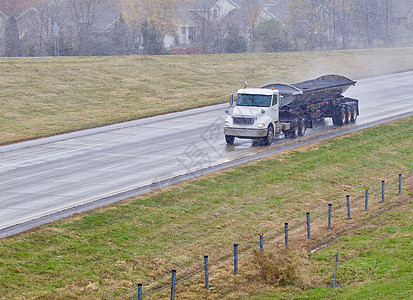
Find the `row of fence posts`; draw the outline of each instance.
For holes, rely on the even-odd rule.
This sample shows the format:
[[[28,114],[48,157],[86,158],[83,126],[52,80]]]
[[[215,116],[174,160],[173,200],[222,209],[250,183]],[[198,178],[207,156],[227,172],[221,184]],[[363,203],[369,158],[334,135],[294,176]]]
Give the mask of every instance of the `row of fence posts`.
[[[209,273],[208,256],[204,256],[205,289],[210,289],[209,280]],[[174,300],[175,294],[176,276],[177,270],[172,270],[171,290],[170,295],[170,299]],[[234,248],[233,252],[234,256],[234,275],[238,275],[238,244],[234,244]],[[309,241],[311,238],[311,221],[310,214],[309,212],[306,213],[307,231],[307,237]],[[351,220],[351,215],[350,196],[346,194],[347,216],[348,220]],[[328,229],[331,230],[332,228],[331,224],[332,214],[332,206],[331,202],[328,206]],[[285,244],[285,248],[288,249],[288,223],[285,223],[284,226]],[[369,188],[365,188],[365,211],[368,211]],[[399,174],[398,185],[398,195],[401,196],[402,186],[402,174]],[[259,236],[260,240],[259,244],[260,246],[260,251],[263,251],[264,247],[264,234],[261,232]],[[381,194],[382,204],[385,200],[385,182],[383,179],[382,183]],[[142,285],[140,282],[138,285],[138,300],[142,300]]]

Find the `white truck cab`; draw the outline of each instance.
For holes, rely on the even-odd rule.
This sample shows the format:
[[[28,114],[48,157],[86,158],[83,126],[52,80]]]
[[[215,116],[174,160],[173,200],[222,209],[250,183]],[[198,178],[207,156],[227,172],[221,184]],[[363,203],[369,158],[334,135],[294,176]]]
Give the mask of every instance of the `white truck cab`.
[[[236,103],[231,115],[228,110],[226,114],[230,114],[227,118],[224,125],[224,133],[227,144],[233,144],[235,137],[239,138],[256,139],[262,139],[265,144],[271,144],[274,138],[275,134],[279,134],[282,130],[282,127],[279,123],[279,109],[280,95],[278,90],[262,88],[244,88],[237,91]]]

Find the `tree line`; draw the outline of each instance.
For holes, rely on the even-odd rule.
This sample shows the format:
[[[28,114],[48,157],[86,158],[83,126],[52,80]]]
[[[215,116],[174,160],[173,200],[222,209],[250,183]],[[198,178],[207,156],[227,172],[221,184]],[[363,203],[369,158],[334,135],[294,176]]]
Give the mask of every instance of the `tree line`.
[[[208,8],[191,11],[195,27],[191,32],[189,45],[176,43],[176,47],[196,46],[202,53],[224,53],[317,50],[377,47],[408,46],[413,45],[413,6],[410,0],[289,0],[289,5],[282,18],[261,17],[265,7],[261,0],[244,0],[238,10],[218,20],[206,12]],[[0,21],[3,20],[3,37],[0,41],[3,45],[3,56],[85,55],[167,54],[164,44],[165,36],[178,36],[180,18],[185,8],[193,5],[194,0],[5,0],[0,0]]]
[[[413,30],[413,1],[404,0],[295,0],[291,2],[290,16],[288,22],[288,28],[291,46],[298,49],[345,49],[351,47],[358,48],[362,47],[393,46],[407,46],[413,44],[412,34]]]

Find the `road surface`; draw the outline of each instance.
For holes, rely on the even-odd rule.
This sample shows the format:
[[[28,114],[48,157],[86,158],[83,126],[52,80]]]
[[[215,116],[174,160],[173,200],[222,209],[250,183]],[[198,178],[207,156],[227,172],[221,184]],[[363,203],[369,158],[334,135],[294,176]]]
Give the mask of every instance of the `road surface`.
[[[169,184],[273,153],[300,146],[304,142],[309,143],[318,138],[326,138],[351,131],[362,129],[381,120],[387,120],[401,116],[413,115],[413,71],[386,76],[359,80],[355,87],[351,87],[344,95],[360,99],[360,115],[356,124],[341,128],[334,127],[330,120],[308,131],[303,139],[288,140],[283,137],[278,137],[270,147],[257,146],[249,140],[236,139],[234,145],[226,145],[223,134],[223,125],[227,104],[220,105],[145,119],[0,147],[0,238],[9,235],[82,211],[90,209]]]

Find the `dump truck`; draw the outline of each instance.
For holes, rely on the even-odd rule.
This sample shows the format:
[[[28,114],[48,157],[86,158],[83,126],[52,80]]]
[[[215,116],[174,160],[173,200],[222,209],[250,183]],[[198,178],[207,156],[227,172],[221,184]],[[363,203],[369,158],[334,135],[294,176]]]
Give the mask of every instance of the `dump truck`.
[[[327,118],[332,118],[333,126],[341,126],[351,123],[355,123],[359,114],[359,100],[343,96],[343,94],[350,86],[354,86],[356,82],[346,77],[338,75],[326,75],[315,79],[293,84],[274,83],[266,85],[260,88],[248,88],[247,84],[237,92],[235,104],[232,111],[226,110],[228,116],[225,121],[224,128],[225,139],[227,144],[233,144],[235,138],[248,139],[261,139],[265,145],[270,145],[276,136],[283,134],[288,138],[295,138],[304,135],[307,128],[312,128],[314,124],[322,122]],[[233,93],[230,97],[230,105],[233,106],[234,102]]]

